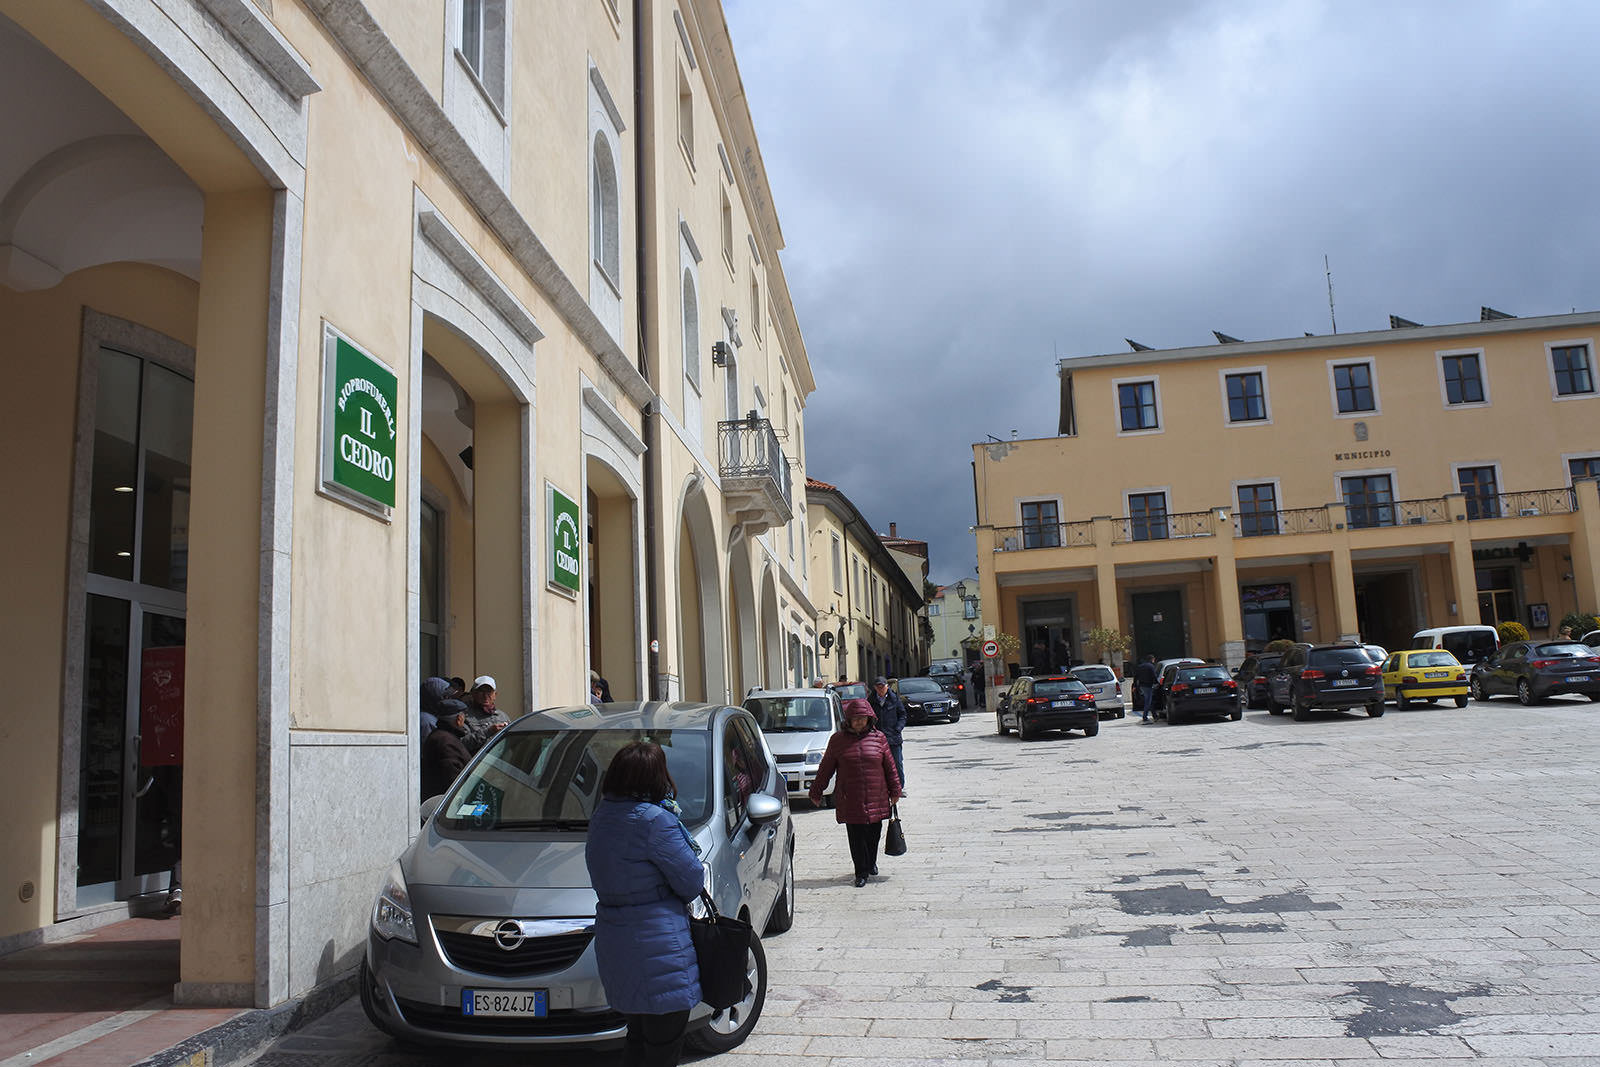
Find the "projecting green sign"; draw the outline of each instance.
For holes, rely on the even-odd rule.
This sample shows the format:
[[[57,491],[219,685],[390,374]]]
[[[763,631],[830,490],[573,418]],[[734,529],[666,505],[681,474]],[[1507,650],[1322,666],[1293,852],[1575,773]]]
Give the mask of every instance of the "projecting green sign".
[[[365,353],[329,327],[325,330],[322,462],[322,487],[357,502],[392,509],[396,499],[396,466],[398,431],[396,416],[397,377],[387,366]]]
[[[581,591],[581,567],[582,521],[578,504],[547,482],[547,512],[549,516],[549,583],[559,589],[576,594]]]

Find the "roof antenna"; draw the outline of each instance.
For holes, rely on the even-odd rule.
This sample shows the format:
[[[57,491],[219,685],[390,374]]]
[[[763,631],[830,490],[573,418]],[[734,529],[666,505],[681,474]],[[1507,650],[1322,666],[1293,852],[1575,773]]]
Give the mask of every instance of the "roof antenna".
[[[1327,283],[1330,312],[1330,319],[1332,326],[1332,332],[1337,335],[1337,325],[1334,310],[1334,303],[1333,288],[1331,280],[1331,270],[1327,254],[1325,254],[1325,274],[1327,279]]]

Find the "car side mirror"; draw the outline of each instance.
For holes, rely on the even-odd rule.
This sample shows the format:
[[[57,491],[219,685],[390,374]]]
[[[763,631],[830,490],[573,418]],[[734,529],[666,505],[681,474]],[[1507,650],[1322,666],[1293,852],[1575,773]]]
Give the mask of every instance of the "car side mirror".
[[[420,814],[421,824],[426,824],[435,813],[444,800],[444,794],[438,794],[423,801],[420,808]]]
[[[784,801],[766,794],[755,793],[746,798],[746,813],[751,822],[758,825],[773,821],[782,813],[784,806]]]

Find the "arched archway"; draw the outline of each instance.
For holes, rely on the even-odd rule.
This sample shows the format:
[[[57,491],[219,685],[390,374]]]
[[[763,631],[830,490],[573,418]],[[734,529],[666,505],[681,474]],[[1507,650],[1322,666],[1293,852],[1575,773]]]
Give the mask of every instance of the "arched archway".
[[[588,660],[591,669],[605,679],[614,700],[642,699],[642,664],[637,627],[639,583],[636,544],[637,502],[624,476],[603,458],[592,453],[586,457],[586,592]]]
[[[676,559],[678,610],[678,694],[681,699],[697,701],[721,701],[728,698],[723,643],[723,614],[716,531],[710,505],[697,474],[686,480],[680,504]]]
[[[760,623],[761,631],[763,683],[768,689],[786,685],[785,678],[784,660],[785,650],[780,621],[775,575],[773,567],[769,561],[763,569],[761,584],[761,610]]]
[[[729,554],[728,600],[730,617],[729,634],[730,667],[733,678],[733,695],[741,697],[756,685],[766,685],[762,672],[760,641],[754,582],[749,561],[749,545],[741,540],[734,545]]]

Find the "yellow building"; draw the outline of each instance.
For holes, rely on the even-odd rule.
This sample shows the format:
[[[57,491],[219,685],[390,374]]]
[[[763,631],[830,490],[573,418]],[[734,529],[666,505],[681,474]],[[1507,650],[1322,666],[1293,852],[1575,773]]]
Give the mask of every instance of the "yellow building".
[[[925,557],[907,549],[920,543],[879,535],[838,487],[813,478],[807,480],[809,566],[819,631],[826,633],[817,672],[825,680],[868,681],[879,675],[894,677],[918,673],[926,666],[928,649],[919,625],[923,593],[910,572],[926,565]]]
[[[982,640],[983,615],[979,581],[975,578],[964,578],[954,583],[938,587],[934,595],[929,598],[926,609],[932,635],[930,655],[935,659],[956,659],[966,663],[976,657]]]
[[[1482,322],[1155,351],[1147,350],[1062,360],[1059,436],[974,445],[978,562],[986,620],[1020,639],[1019,663],[1090,657],[1082,635],[1098,624],[1133,635],[1135,655],[1197,655],[1233,663],[1273,638],[1320,641],[1357,639],[1402,649],[1416,630],[1430,626],[1520,621],[1539,637],[1553,632],[1563,614],[1600,605],[1600,408],[1594,348],[1600,313],[1511,319],[1485,309]]]
[[[814,382],[778,258],[784,243],[718,0],[514,4],[500,0],[0,0],[0,319],[5,337],[0,376],[12,406],[0,429],[12,509],[0,535],[4,643],[19,713],[0,724],[0,767],[11,809],[1,833],[0,952],[108,922],[159,896],[182,857],[181,1002],[271,1006],[349,970],[358,958],[374,886],[418,826],[418,689],[426,675],[493,676],[508,713],[584,700],[592,667],[621,699],[653,695],[726,701],[754,685],[798,681],[816,633],[806,580],[802,415]]]

